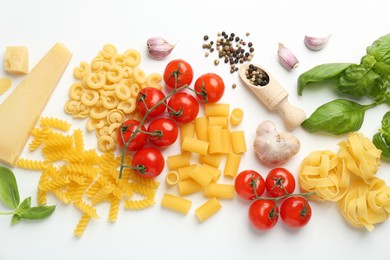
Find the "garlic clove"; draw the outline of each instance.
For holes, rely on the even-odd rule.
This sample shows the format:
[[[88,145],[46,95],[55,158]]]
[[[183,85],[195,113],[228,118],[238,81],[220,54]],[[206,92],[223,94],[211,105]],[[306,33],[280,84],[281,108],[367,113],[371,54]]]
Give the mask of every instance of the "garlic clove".
[[[255,152],[256,152],[261,163],[267,166],[273,167],[281,165],[285,163],[300,150],[300,141],[294,136],[288,132],[278,132],[275,127],[274,122],[267,120],[258,125],[256,132],[256,137],[253,144]]]
[[[175,46],[171,44],[163,38],[159,37],[152,37],[147,40],[147,45],[148,51],[151,57],[157,59],[162,59],[166,57],[171,53]]]
[[[315,50],[316,51],[320,50],[324,48],[328,42],[331,35],[329,35],[326,37],[317,37],[307,36],[307,34],[304,38],[304,42],[307,47],[311,50]]]
[[[295,55],[287,48],[281,43],[279,43],[278,52],[279,63],[286,69],[289,70],[291,70],[298,67],[299,66],[299,62]]]

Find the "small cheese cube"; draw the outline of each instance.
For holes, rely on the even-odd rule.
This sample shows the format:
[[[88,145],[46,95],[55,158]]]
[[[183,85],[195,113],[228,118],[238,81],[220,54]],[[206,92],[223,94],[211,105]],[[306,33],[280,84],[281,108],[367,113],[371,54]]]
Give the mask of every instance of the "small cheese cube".
[[[28,48],[23,46],[8,46],[6,49],[4,66],[6,71],[16,74],[27,74],[29,69]]]
[[[4,94],[12,85],[12,80],[8,78],[4,78],[0,77],[0,95]]]

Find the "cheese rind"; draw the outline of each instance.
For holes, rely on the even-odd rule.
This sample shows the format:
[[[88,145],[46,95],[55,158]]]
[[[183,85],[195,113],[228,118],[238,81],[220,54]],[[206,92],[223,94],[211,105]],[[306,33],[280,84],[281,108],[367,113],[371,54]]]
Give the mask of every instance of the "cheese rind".
[[[25,146],[33,128],[36,124],[44,108],[54,89],[58,83],[70,60],[72,55],[70,51],[61,44],[57,43],[49,51],[8,97],[0,106],[0,121],[2,125],[0,128],[0,161],[14,167]]]
[[[27,74],[29,70],[28,48],[23,46],[8,46],[6,49],[4,65],[5,70],[11,73],[18,74]]]

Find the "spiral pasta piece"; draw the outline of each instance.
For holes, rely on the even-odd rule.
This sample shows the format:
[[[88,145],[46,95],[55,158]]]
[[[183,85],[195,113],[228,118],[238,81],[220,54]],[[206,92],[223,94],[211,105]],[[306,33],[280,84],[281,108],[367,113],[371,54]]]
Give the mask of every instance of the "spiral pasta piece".
[[[369,184],[370,179],[373,178],[379,167],[380,163],[381,151],[375,147],[371,140],[366,137],[361,133],[354,132],[349,134],[347,141],[343,141],[339,143],[340,148],[338,153],[341,158],[345,161],[349,170],[355,175],[360,177]]]
[[[316,194],[312,196],[313,199],[324,200],[337,201],[346,194],[350,181],[350,173],[346,165],[338,155],[330,151],[314,151],[302,161],[298,175],[301,189],[306,192],[316,192]]]

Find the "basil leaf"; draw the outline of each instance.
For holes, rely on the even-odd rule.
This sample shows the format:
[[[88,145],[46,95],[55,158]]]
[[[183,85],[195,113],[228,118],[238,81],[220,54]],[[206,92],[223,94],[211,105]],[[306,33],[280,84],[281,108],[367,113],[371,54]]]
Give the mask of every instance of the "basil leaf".
[[[387,34],[383,36],[374,41],[372,45],[367,47],[366,50],[367,54],[374,56],[377,61],[380,61],[390,65],[390,34]]]
[[[382,155],[381,153],[382,158],[385,158],[390,160],[390,147],[382,137],[383,136],[379,133],[376,133],[373,137],[373,142],[376,147],[377,148],[382,151]]]
[[[31,197],[29,197],[24,200],[23,201],[18,207],[15,212],[15,213],[20,215],[29,210],[27,209],[30,209],[31,205]]]
[[[387,80],[381,76],[382,73],[378,74],[375,70],[375,66],[377,62],[374,56],[366,55],[362,59],[360,64],[354,64],[348,67],[341,75],[338,84],[338,89],[340,92],[348,94],[359,97],[366,96],[374,97],[375,98],[383,95],[387,90]]]
[[[319,83],[327,81],[332,81],[337,82],[339,77],[341,73],[349,67],[353,63],[330,63],[318,65],[307,71],[301,74],[298,78],[298,95],[302,95],[303,91],[307,84],[312,83]]]
[[[11,220],[11,224],[13,225],[19,223],[21,219],[21,218],[18,214],[14,214]]]
[[[11,208],[15,209],[19,206],[20,201],[17,183],[14,175],[12,171],[4,166],[0,166],[0,200],[4,202],[4,204]]]
[[[364,119],[364,115],[365,111],[373,105],[361,105],[355,102],[347,100],[341,99],[336,99],[336,100],[326,103],[316,109],[311,116],[302,123],[302,127],[310,132],[314,132],[323,131],[337,135],[346,133],[360,129]]]
[[[32,220],[37,219],[41,219],[49,217],[53,212],[54,211],[56,206],[54,205],[52,206],[44,206],[32,207],[30,208],[26,211],[20,214],[21,218],[26,219],[30,219]]]

